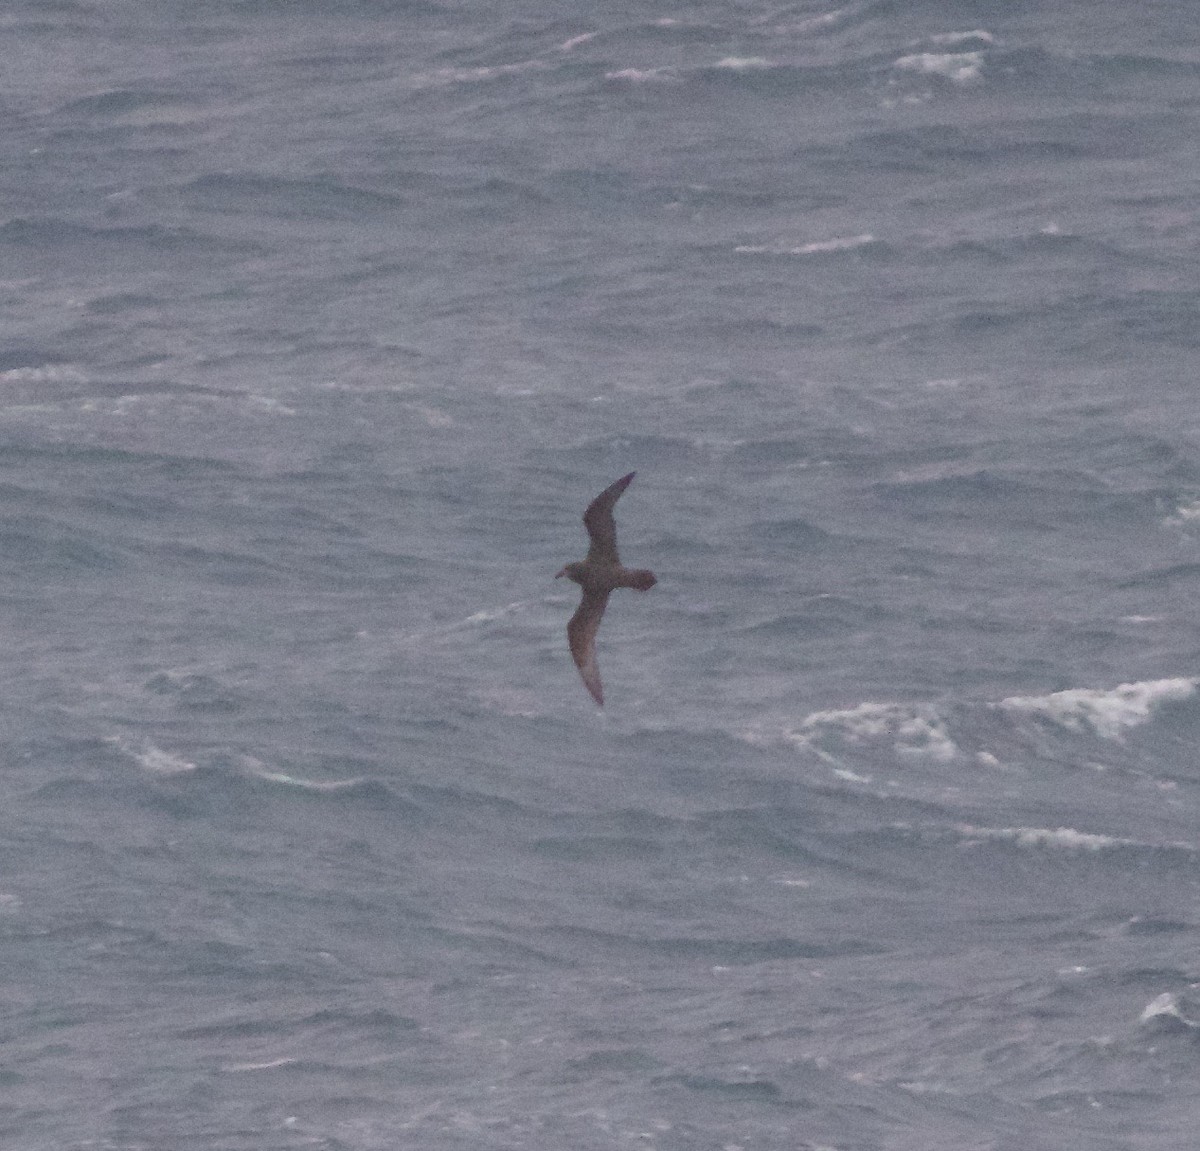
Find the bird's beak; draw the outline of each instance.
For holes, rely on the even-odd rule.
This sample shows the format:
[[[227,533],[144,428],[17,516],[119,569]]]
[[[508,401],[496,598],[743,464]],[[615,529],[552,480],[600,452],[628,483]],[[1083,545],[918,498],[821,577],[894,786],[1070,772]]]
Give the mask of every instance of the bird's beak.
[[[565,567],[555,574],[555,579],[563,577],[566,573],[566,569]]]

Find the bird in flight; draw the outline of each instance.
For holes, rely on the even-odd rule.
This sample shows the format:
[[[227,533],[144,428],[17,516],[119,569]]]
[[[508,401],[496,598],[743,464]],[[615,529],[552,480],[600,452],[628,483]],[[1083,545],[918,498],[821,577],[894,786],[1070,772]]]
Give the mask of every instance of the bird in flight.
[[[603,706],[603,691],[595,651],[596,635],[611,591],[624,587],[647,591],[657,583],[655,575],[647,569],[628,569],[621,564],[618,553],[613,509],[617,500],[633,480],[636,473],[631,472],[609,486],[588,505],[582,518],[591,541],[585,560],[566,564],[554,578],[566,577],[581,586],[583,599],[566,627],[572,656],[585,685],[599,706]]]

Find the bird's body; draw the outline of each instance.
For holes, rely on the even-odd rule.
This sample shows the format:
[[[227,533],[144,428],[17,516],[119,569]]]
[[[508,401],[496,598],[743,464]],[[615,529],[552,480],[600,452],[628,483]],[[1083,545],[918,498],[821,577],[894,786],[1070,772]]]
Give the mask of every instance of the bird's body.
[[[585,560],[567,564],[555,578],[564,576],[581,586],[583,593],[580,604],[567,626],[570,651],[586,686],[598,704],[603,706],[603,691],[595,651],[596,634],[611,592],[624,587],[645,591],[656,585],[656,577],[648,569],[628,569],[621,564],[616,543],[616,530],[613,508],[616,501],[633,480],[635,473],[631,472],[607,488],[588,505],[583,517],[590,539],[589,551]]]

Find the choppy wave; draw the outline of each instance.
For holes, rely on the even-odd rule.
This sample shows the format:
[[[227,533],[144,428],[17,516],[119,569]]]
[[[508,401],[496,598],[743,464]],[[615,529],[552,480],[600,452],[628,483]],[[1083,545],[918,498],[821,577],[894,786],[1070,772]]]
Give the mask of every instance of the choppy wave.
[[[938,53],[926,52],[903,56],[894,62],[897,70],[944,77],[959,84],[971,83],[980,79],[984,62],[983,53],[979,51],[954,53]]]
[[[852,746],[882,741],[889,744],[896,753],[928,756],[936,760],[949,761],[959,754],[959,749],[948,732],[945,719],[934,705],[908,705],[866,702],[851,708],[816,712],[807,716],[798,727],[787,733],[787,738],[797,746],[828,749],[831,742],[847,741]]]
[[[1072,828],[1006,827],[984,827],[968,824],[960,824],[955,828],[967,843],[977,843],[990,841],[1009,842],[1021,847],[1029,847],[1098,852],[1109,849],[1138,848],[1153,849],[1165,846],[1171,849],[1192,853],[1198,850],[1195,845],[1186,843],[1156,844],[1125,837],[1083,832]]]
[[[742,72],[767,69],[775,66],[773,62],[763,57],[757,56],[744,57],[728,56],[720,59],[712,66],[718,69],[723,69],[735,72]]]
[[[135,740],[123,735],[106,736],[106,742],[142,770],[152,776],[165,777],[182,777],[194,774],[207,780],[224,778],[232,787],[240,777],[243,781],[257,781],[315,795],[335,795],[339,794],[376,795],[387,791],[386,787],[378,781],[359,776],[340,778],[313,778],[272,767],[253,755],[230,752],[220,747],[187,754],[162,747],[147,738]]]
[[[1012,696],[997,702],[946,701],[934,702],[864,702],[851,707],[811,712],[797,723],[759,723],[742,730],[740,738],[757,747],[786,746],[827,766],[838,779],[865,785],[892,769],[922,764],[948,772],[942,781],[970,788],[1018,765],[1061,754],[1086,759],[1095,753],[1085,746],[1071,747],[1081,737],[1108,742],[1119,760],[1132,733],[1153,723],[1167,708],[1193,700],[1199,680],[1178,677],[1120,685],[1111,689],[1075,689],[1038,696]],[[1062,737],[1056,745],[1045,743],[1046,723]],[[1169,767],[1162,763],[1157,770],[1169,777]]]
[[[1072,689],[1041,696],[1014,696],[1002,700],[997,706],[1014,715],[1044,718],[1075,731],[1087,729],[1106,739],[1118,739],[1129,729],[1147,723],[1163,705],[1188,699],[1195,695],[1199,679],[1178,677],[1152,681],[1122,684],[1112,689]]]
[[[800,256],[823,255],[852,251],[877,243],[875,236],[870,233],[861,233],[856,235],[818,240],[796,245],[780,244],[763,245],[759,244],[741,244],[734,248],[735,253],[742,254],[796,255]]]
[[[107,741],[144,770],[152,774],[168,776],[194,772],[197,768],[197,762],[181,754],[164,749],[148,739],[134,742],[123,736],[110,736]]]
[[[233,242],[212,232],[203,232],[191,226],[171,226],[154,223],[141,225],[96,225],[59,217],[14,217],[0,226],[0,246],[12,244],[18,251],[28,248],[40,251],[62,249],[76,253],[96,248],[110,249],[120,258],[149,253],[169,255],[189,251],[198,254],[234,250]]]
[[[679,81],[680,77],[676,68],[664,65],[646,68],[627,67],[608,71],[604,74],[606,82],[636,84],[657,83],[669,83]]]
[[[491,65],[480,65],[472,67],[445,67],[413,77],[411,83],[414,88],[424,88],[450,85],[477,84],[506,79],[526,73],[545,69],[549,65],[542,59],[530,59],[503,64]],[[564,44],[563,51],[570,50]]]
[[[1187,4],[1136,19],[1116,1],[991,7],[797,0],[676,7],[443,5],[425,0],[223,0],[201,5],[14,2],[6,16],[0,362],[0,678],[3,682],[0,933],[8,963],[4,1129],[12,1146],[161,1145],[168,1130],[236,1151],[300,1145],[545,1147],[1014,1147],[1076,1151],[1193,1139],[1197,950],[1200,478],[1195,441],[1197,76]],[[659,572],[652,596],[615,602],[600,636],[609,707],[595,714],[562,637],[575,602],[550,577],[585,544],[578,516],[602,484],[637,467],[640,493],[617,510],[624,557]]]
[[[1192,998],[1171,992],[1163,992],[1144,1008],[1139,1018],[1139,1022],[1144,1025],[1150,1024],[1164,1031],[1194,1031],[1200,1028],[1200,1010]]]
[[[969,31],[953,32],[934,34],[928,37],[930,43],[942,46],[959,46],[966,43],[970,43],[982,45],[995,45],[996,37],[986,30],[976,29]]]

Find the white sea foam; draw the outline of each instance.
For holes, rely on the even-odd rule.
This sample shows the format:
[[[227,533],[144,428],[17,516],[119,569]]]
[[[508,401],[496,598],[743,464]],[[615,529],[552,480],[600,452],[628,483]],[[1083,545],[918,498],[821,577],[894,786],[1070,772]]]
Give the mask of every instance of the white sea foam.
[[[958,824],[956,830],[969,842],[998,841],[1013,842],[1023,847],[1039,847],[1072,850],[1098,851],[1117,847],[1140,846],[1150,846],[1131,839],[1081,832],[1071,828],[1004,827],[1000,828],[991,828],[968,824]]]
[[[667,66],[648,69],[629,68],[605,73],[605,80],[631,83],[674,82],[677,78],[674,68]]]
[[[826,240],[814,241],[800,245],[739,245],[734,248],[735,253],[742,254],[792,255],[800,256],[848,251],[874,243],[876,237],[870,233],[861,233],[853,236],[831,238]]]
[[[499,606],[480,610],[472,614],[457,624],[449,625],[446,630],[457,630],[462,628],[495,621],[521,612],[531,601],[527,600],[522,600]]]
[[[836,768],[833,773],[836,777],[852,783],[863,784],[870,784],[873,778],[858,773],[846,768]]]
[[[800,16],[793,19],[797,5],[789,5],[783,8],[772,10],[751,19],[750,23],[757,26],[770,25],[775,33],[801,33],[835,25],[847,15],[848,9],[844,8],[835,9],[815,16]]]
[[[875,236],[870,233],[861,233],[856,235],[847,237],[838,237],[822,241],[815,241],[800,246],[793,250],[792,254],[804,255],[826,253],[851,250],[871,244],[875,242]]]
[[[520,613],[533,601],[529,600],[522,600],[503,605],[481,609],[461,619],[434,627],[420,629],[409,632],[398,634],[392,642],[407,646],[433,643],[508,617]],[[556,596],[549,602],[560,603],[571,603],[570,595]]]
[[[837,709],[814,712],[805,718],[800,727],[801,732],[812,732],[830,728],[841,729],[851,739],[856,741],[886,735],[894,724],[899,709],[895,705],[865,702],[850,709]]]
[[[786,26],[786,30],[798,33],[804,33],[814,31],[818,29],[831,27],[839,23],[847,15],[847,9],[841,8],[819,15],[803,19]]]
[[[87,377],[82,371],[70,365],[56,364],[48,364],[40,366],[24,366],[0,371],[0,382],[67,383],[87,383]]]
[[[1183,524],[1200,518],[1200,498],[1191,497],[1180,501],[1176,506],[1174,513],[1167,518],[1167,523]]]
[[[415,76],[411,82],[414,87],[423,88],[466,83],[479,83],[547,67],[543,60],[531,59],[510,64],[467,68],[442,68]]]
[[[226,1069],[231,1072],[246,1072],[273,1069],[290,1065],[296,1062],[295,1058],[284,1057],[260,1062],[251,1062],[230,1064]]]
[[[364,781],[362,777],[340,780],[312,780],[296,777],[283,772],[264,770],[252,773],[265,781],[317,793],[331,793],[353,789],[362,785]]]
[[[1179,996],[1170,992],[1165,992],[1154,999],[1144,1008],[1139,1018],[1139,1022],[1144,1024],[1157,1019],[1168,1019],[1173,1020],[1189,1029],[1196,1029],[1200,1024],[1189,1018],[1184,1014]]]
[[[936,45],[949,47],[971,42],[987,44],[993,44],[997,41],[992,34],[982,29],[977,29],[972,31],[954,32],[936,34],[929,37],[929,42]]]
[[[1072,730],[1081,731],[1089,728],[1102,738],[1119,739],[1125,730],[1146,722],[1163,703],[1185,700],[1195,694],[1198,680],[1191,678],[1178,677],[1151,681],[1122,684],[1112,690],[1094,689],[1072,689],[1041,696],[1010,697],[1001,701],[999,707],[1011,713],[1045,717]]]
[[[866,702],[851,709],[819,711],[806,716],[799,728],[786,734],[790,742],[799,745],[813,746],[817,741],[833,736],[855,743],[877,740],[890,740],[895,752],[902,755],[926,757],[941,762],[947,762],[959,755],[959,749],[947,730],[944,721],[930,705],[907,706],[885,703]]]
[[[252,755],[239,755],[239,767],[245,774],[268,782],[317,793],[332,793],[355,788],[361,786],[365,781],[363,777],[335,780],[316,780],[297,777],[285,772],[274,770]]]
[[[983,54],[979,51],[958,53],[919,53],[905,56],[895,61],[894,67],[904,71],[911,71],[928,75],[941,75],[957,83],[967,83],[979,79],[983,64]]]
[[[923,755],[942,762],[948,762],[958,754],[958,748],[947,732],[941,721],[935,718],[923,716],[915,716],[900,723],[895,744],[896,750],[902,754]]]
[[[106,741],[116,747],[146,771],[161,775],[175,775],[196,770],[196,764],[180,755],[164,750],[148,740],[143,740],[136,746],[119,736],[106,737]]]
[[[559,50],[566,52],[572,50],[576,47],[593,39],[598,34],[595,32],[587,32],[571,38],[559,45]]]
[[[716,61],[715,67],[739,72],[768,69],[775,66],[772,62],[762,57],[741,57],[729,56]]]

